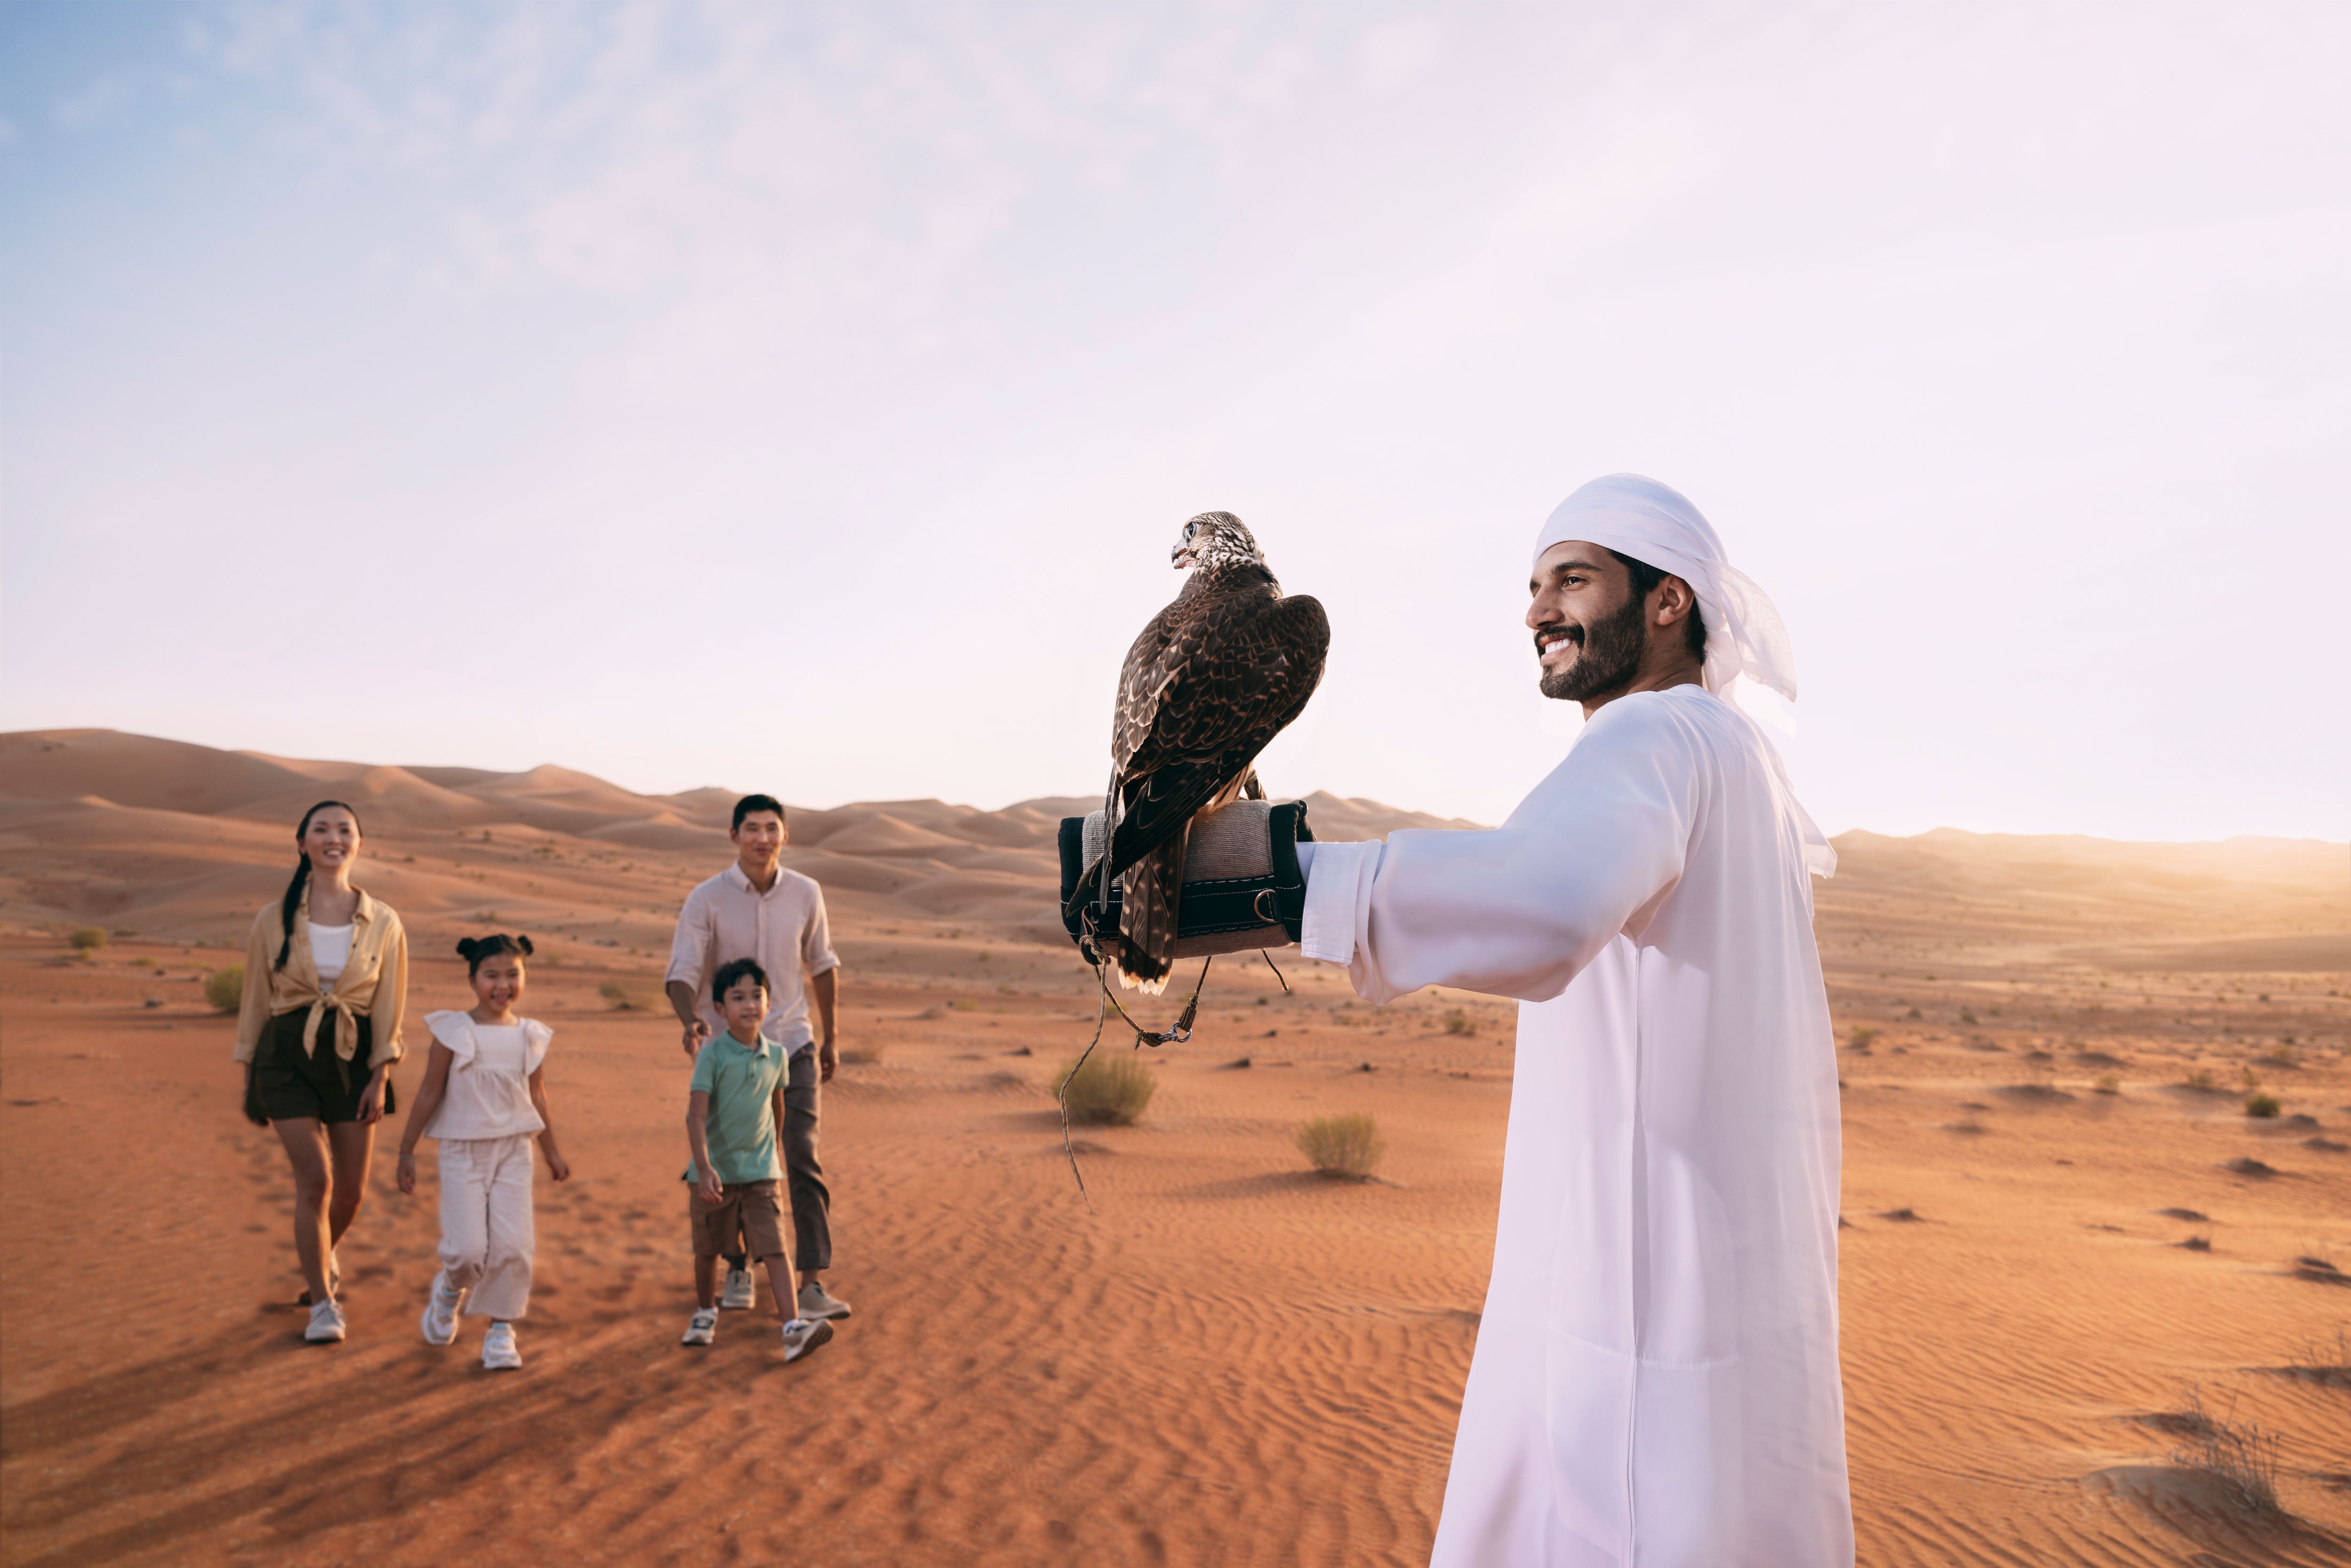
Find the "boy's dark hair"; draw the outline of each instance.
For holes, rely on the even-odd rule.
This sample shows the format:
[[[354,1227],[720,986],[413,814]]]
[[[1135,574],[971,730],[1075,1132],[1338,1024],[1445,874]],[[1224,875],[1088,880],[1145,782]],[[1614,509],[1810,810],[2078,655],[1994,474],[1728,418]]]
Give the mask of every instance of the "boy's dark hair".
[[[747,815],[757,811],[774,812],[780,821],[788,821],[783,805],[772,796],[762,793],[754,793],[741,798],[733,808],[730,833],[739,829]]]
[[[531,939],[526,935],[497,933],[487,936],[461,938],[456,945],[456,950],[468,963],[469,978],[476,975],[481,965],[490,957],[509,953],[527,957],[535,951]]]
[[[773,991],[765,970],[756,960],[747,957],[733,960],[720,967],[713,979],[712,995],[714,1002],[723,1001],[726,992],[738,981],[747,978],[757,983],[763,991]]]
[[[1635,598],[1643,599],[1670,573],[1610,549],[1609,553],[1627,569],[1632,580]],[[1691,607],[1684,622],[1686,643],[1691,654],[1703,663],[1708,632],[1693,591]]]

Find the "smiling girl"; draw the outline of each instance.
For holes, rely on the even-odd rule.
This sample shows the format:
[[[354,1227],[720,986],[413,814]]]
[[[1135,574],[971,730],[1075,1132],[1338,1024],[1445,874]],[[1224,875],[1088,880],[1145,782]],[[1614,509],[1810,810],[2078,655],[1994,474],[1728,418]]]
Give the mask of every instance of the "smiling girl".
[[[458,1312],[492,1318],[483,1343],[483,1365],[489,1370],[514,1370],[522,1366],[512,1324],[527,1313],[535,1248],[532,1193],[534,1136],[556,1181],[567,1180],[570,1170],[556,1145],[541,1072],[552,1029],[514,1011],[526,988],[525,960],[534,949],[528,936],[500,934],[458,942],[478,1004],[469,1010],[430,1012],[424,1020],[434,1036],[425,1076],[404,1128],[397,1166],[399,1190],[413,1195],[416,1178],[415,1145],[423,1135],[438,1139],[442,1238],[440,1262],[421,1321],[424,1339],[436,1346],[455,1342]]]
[[[249,938],[235,1059],[245,1066],[245,1114],[256,1124],[274,1125],[294,1170],[295,1239],[312,1312],[304,1337],[314,1343],[340,1342],[346,1335],[334,1250],[353,1221],[364,1194],[377,1121],[391,1108],[389,1069],[399,1059],[408,962],[404,930],[397,914],[350,883],[362,836],[357,812],[340,801],[321,801],[305,813],[295,835],[301,859],[281,899],[257,913]]]

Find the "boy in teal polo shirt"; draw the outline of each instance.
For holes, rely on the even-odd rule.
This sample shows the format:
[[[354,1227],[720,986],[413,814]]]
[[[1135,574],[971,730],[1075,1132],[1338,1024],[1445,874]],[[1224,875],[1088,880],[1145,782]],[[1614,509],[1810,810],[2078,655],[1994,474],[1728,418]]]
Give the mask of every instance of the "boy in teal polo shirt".
[[[686,1124],[691,1159],[687,1173],[698,1306],[682,1340],[688,1346],[712,1345],[718,1318],[715,1279],[718,1258],[745,1243],[751,1257],[766,1265],[777,1306],[799,1300],[793,1259],[782,1223],[778,1130],[783,1117],[789,1061],[783,1047],[759,1034],[768,1008],[768,981],[760,964],[746,957],[722,966],[713,979],[714,1000],[728,1028],[702,1045],[692,1074]],[[831,1322],[793,1317],[782,1324],[783,1358],[789,1362],[828,1342],[833,1332]]]

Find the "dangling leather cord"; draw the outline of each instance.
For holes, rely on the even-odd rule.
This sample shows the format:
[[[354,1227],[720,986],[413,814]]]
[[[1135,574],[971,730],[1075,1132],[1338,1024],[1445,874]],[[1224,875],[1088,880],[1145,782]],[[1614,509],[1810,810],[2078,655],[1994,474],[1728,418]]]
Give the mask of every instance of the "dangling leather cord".
[[[1134,1049],[1188,1041],[1212,957],[1206,960],[1193,990],[1175,1025],[1165,1031],[1150,1032],[1135,1022],[1110,991],[1103,973],[1104,962],[1091,908],[1083,915],[1087,934],[1080,947],[1096,976],[1100,995],[1096,1027],[1092,1040],[1056,1090],[1065,1153],[1089,1215],[1092,1211],[1090,1196],[1071,1145],[1066,1096],[1068,1088],[1100,1041],[1109,1011],[1113,1009],[1134,1033]]]

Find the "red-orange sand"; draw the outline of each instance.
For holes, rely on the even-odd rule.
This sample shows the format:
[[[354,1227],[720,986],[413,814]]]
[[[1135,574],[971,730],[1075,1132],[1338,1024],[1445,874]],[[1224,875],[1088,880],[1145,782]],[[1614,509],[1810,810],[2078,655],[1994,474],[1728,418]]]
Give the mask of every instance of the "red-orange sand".
[[[1064,1164],[1049,1086],[1093,1027],[1092,982],[1051,922],[1051,800],[988,814],[924,801],[794,813],[792,862],[826,883],[844,976],[845,1065],[824,1103],[840,1256],[828,1281],[857,1309],[831,1346],[786,1368],[766,1312],[726,1315],[713,1351],[677,1345],[691,1302],[681,1167],[684,1061],[657,996],[670,915],[686,885],[725,862],[724,792],[652,800],[552,768],[524,775],[284,762],[91,731],[0,738],[0,1551],[16,1563],[1418,1563],[1431,1541],[1488,1263],[1510,1066],[1509,1009],[1450,993],[1372,1009],[1316,967],[1217,962],[1195,1039],[1155,1053],[1158,1092],[1138,1126],[1079,1130],[1091,1216]],[[2344,846],[2251,841],[2200,846],[1848,834],[1820,919],[1846,1084],[1843,1324],[1856,1523],[1864,1563],[2318,1563],[2351,1560],[2351,866]],[[282,885],[291,820],[322,793],[358,802],[371,833],[359,881],[403,912],[418,956],[412,1010],[466,1003],[457,935],[519,927],[543,940],[528,1008],[559,1031],[547,1075],[575,1179],[538,1186],[539,1275],[517,1375],[482,1372],[476,1322],[447,1351],[415,1332],[436,1233],[431,1186],[398,1196],[385,1150],[344,1258],[351,1339],[328,1349],[300,1343],[282,1155],[238,1117],[229,1024],[202,1000],[202,974],[235,959],[251,911]],[[2175,1457],[2191,1388],[2210,1414],[2277,1435],[2279,1514],[2252,1512]],[[1291,1140],[1305,1117],[1343,1109],[1374,1113],[1389,1147],[1377,1181],[1359,1186],[1308,1175]],[[1317,797],[1325,838],[1430,820]],[[2243,1113],[2246,1071],[2283,1103],[2274,1119]],[[78,959],[68,936],[88,925],[110,939]]]

